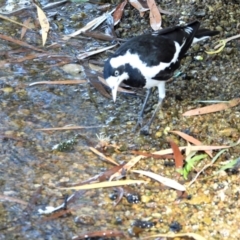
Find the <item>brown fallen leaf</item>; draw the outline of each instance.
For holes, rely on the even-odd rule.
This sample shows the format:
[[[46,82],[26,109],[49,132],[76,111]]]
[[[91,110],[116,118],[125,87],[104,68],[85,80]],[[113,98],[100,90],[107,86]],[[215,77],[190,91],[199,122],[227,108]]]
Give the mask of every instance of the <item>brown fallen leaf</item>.
[[[183,155],[182,155],[178,145],[173,141],[171,140],[169,140],[169,142],[173,151],[175,163],[175,167],[178,168],[182,168],[184,163],[184,159]]]
[[[173,15],[174,13],[167,10],[165,10],[160,7],[159,8],[160,13],[162,13],[166,15]]]
[[[130,4],[134,7],[139,11],[141,17],[143,17],[145,11],[148,11],[149,9],[148,7],[144,2],[136,0],[129,0]]]
[[[173,159],[174,157],[174,156],[170,154],[164,155],[160,155],[149,153],[144,152],[140,151],[132,151],[133,154],[137,155],[141,155],[145,157],[150,157],[156,159]]]
[[[45,222],[47,221],[51,221],[55,219],[60,218],[60,217],[72,212],[74,212],[74,209],[70,208],[69,209],[63,210],[59,210],[55,212],[53,211],[51,216],[49,216],[42,218],[39,222],[40,224]],[[81,206],[82,205],[78,206],[81,207]]]
[[[162,19],[160,12],[156,4],[155,0],[147,0],[147,4],[148,4],[150,10],[150,14],[149,16],[150,20],[150,24],[153,30],[156,31],[161,29],[161,25]]]
[[[22,200],[15,198],[4,195],[0,195],[0,200],[3,201],[7,201],[17,203],[24,205],[28,205],[28,202],[26,202]]]
[[[27,26],[28,27],[30,23],[31,19],[30,16],[29,18],[25,20],[23,24],[24,24],[24,27],[22,27],[21,34],[21,38],[20,36],[21,40],[24,36],[27,30],[27,28],[25,26]]]
[[[36,51],[43,52],[47,52],[43,50],[35,47],[29,44],[28,44],[25,42],[12,38],[12,37],[0,34],[0,39],[6,40],[7,41],[12,42],[23,47],[26,47]]]
[[[208,106],[191,110],[187,111],[188,112],[183,113],[183,116],[189,116],[200,115],[209,113],[216,112],[228,109],[229,108],[236,106],[240,103],[240,98],[236,98],[231,100],[226,103],[221,103],[215,104]]]
[[[100,40],[108,41],[112,41],[116,38],[114,36],[107,34],[101,33],[103,32],[95,31],[87,31],[83,33],[81,33],[85,36],[93,38]]]
[[[89,149],[97,155],[103,158],[109,162],[115,165],[120,165],[116,162],[111,158],[106,156],[102,153],[100,152],[96,149],[92,147],[89,147]]]
[[[19,25],[24,27],[28,29],[32,29],[32,28],[26,25],[25,25],[13,20],[14,19],[9,18],[6,16],[4,16],[0,14],[0,18],[11,22]]]
[[[132,159],[127,163],[120,169],[114,174],[110,177],[109,181],[112,181],[112,179],[118,179],[120,178],[128,171],[139,161],[144,157],[142,156],[139,156],[135,157]]]
[[[9,59],[9,62],[14,63],[19,63],[29,60],[38,58],[45,57],[49,56],[49,54],[43,53],[39,53],[35,54],[30,54],[26,56],[12,59]]]
[[[119,4],[118,5],[116,8],[116,9],[113,15],[114,23],[114,25],[117,25],[119,22],[121,20],[124,9],[127,3],[127,0],[125,0]]]
[[[90,69],[85,69],[85,71],[86,77],[90,84],[101,94],[105,97],[111,99],[111,95],[107,92],[105,88],[102,84],[101,81],[97,81],[97,79],[99,79],[102,74],[98,72],[91,71]]]
[[[193,143],[195,145],[200,146],[198,145],[203,145],[203,143],[191,136],[187,134],[180,131],[168,131],[175,134],[176,134],[184,139],[189,142]],[[213,157],[211,151],[205,151],[211,158]]]

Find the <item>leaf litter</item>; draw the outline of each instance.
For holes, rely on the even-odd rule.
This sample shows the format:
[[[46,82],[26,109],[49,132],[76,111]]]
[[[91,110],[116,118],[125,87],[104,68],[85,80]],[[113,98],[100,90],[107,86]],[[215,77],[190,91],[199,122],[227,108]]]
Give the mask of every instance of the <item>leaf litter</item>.
[[[184,158],[178,153],[181,153],[180,150],[184,150],[187,152],[196,154],[196,152],[205,150],[205,151],[224,148],[228,148],[230,146],[204,146],[197,140],[176,131],[174,133],[178,132],[177,134],[182,137],[186,140],[193,143],[199,146],[193,146],[189,145],[184,147],[179,147],[176,145],[170,149],[168,149],[152,153],[145,153],[151,156],[158,156],[163,153],[168,153],[166,154],[174,153],[175,162],[177,158]],[[184,186],[179,184],[174,180],[167,178],[165,178],[157,174],[141,170],[130,170],[136,173],[143,174],[163,183],[164,184],[172,188],[181,188],[177,190],[182,191],[186,190]],[[127,172],[138,162],[143,159],[144,160],[146,156],[143,154],[129,161],[130,162],[116,167],[120,167],[114,174],[109,175],[108,179],[113,180],[110,178],[118,178],[125,177]],[[91,185],[90,189],[94,188],[110,187],[132,183],[145,183],[145,181],[139,180],[126,180],[122,181],[115,181],[109,182],[109,181],[97,183],[92,183],[83,187],[87,189]],[[153,8],[152,10],[150,6],[150,13],[153,20],[152,25],[158,29],[161,25],[160,20],[156,18],[157,15],[155,11],[158,11],[154,5],[153,1],[147,1],[152,3]],[[205,166],[202,170],[198,172],[194,181],[195,181],[198,176],[208,167],[212,166],[221,154],[227,150],[222,150],[213,158],[211,163]],[[186,233],[184,234],[176,234],[168,235],[168,237],[175,236],[173,237],[187,236],[192,237],[196,239],[205,239],[193,233]],[[52,210],[46,208],[49,213],[57,211],[65,206],[64,204],[59,208],[53,208]],[[97,20],[89,29],[100,24]],[[191,163],[191,168],[188,169],[190,172],[194,163]],[[69,201],[73,198],[71,196],[66,200]],[[202,155],[198,155],[194,157],[201,158]],[[188,186],[189,187],[193,182],[192,180]],[[86,31],[86,27],[84,30],[82,28],[82,32]],[[107,232],[110,237],[112,233]],[[99,234],[106,234],[104,231]],[[210,152],[208,152],[209,156],[211,157]],[[182,164],[177,164],[178,167]],[[120,21],[121,17],[117,20]],[[92,232],[92,237],[94,234]],[[88,28],[91,24],[88,25]],[[103,157],[102,155],[99,156]],[[97,176],[100,177],[101,175]]]

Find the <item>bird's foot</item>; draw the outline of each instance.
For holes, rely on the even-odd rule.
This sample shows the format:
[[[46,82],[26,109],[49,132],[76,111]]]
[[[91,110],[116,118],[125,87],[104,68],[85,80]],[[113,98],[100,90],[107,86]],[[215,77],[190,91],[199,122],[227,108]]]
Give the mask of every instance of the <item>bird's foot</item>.
[[[137,131],[138,127],[142,127],[143,123],[143,117],[140,116],[139,115],[138,120],[135,126],[132,131],[135,132]]]
[[[140,133],[141,135],[145,135],[146,136],[150,134],[150,126],[151,125],[147,124],[140,129]]]

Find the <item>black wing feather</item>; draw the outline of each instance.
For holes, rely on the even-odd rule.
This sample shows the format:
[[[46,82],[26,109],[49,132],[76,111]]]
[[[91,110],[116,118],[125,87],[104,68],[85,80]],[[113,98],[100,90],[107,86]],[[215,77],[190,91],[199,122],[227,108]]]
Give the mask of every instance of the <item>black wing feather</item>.
[[[161,62],[167,63],[171,61],[173,58],[176,50],[174,42],[175,41],[182,45],[183,41],[186,41],[179,55],[179,59],[183,58],[188,49],[191,45],[195,34],[201,24],[197,21],[195,21],[183,27],[181,26],[177,26],[163,29],[159,31],[152,34],[147,34],[135,37],[131,39],[122,45],[115,53],[112,57],[123,55],[129,50],[132,54],[138,54],[141,60],[147,64],[147,66],[152,66],[157,65]],[[187,27],[191,27],[193,30],[190,34],[183,30]]]

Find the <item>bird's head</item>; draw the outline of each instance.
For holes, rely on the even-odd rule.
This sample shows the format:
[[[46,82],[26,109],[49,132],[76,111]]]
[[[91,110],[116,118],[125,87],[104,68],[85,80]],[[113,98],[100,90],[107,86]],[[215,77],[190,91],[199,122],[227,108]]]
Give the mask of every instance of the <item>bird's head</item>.
[[[129,79],[129,75],[128,74],[125,70],[125,66],[123,65],[115,67],[114,66],[114,59],[109,59],[105,62],[104,69],[104,78],[111,89],[112,93],[113,101],[115,102],[116,100],[118,87],[124,80],[128,80]]]

